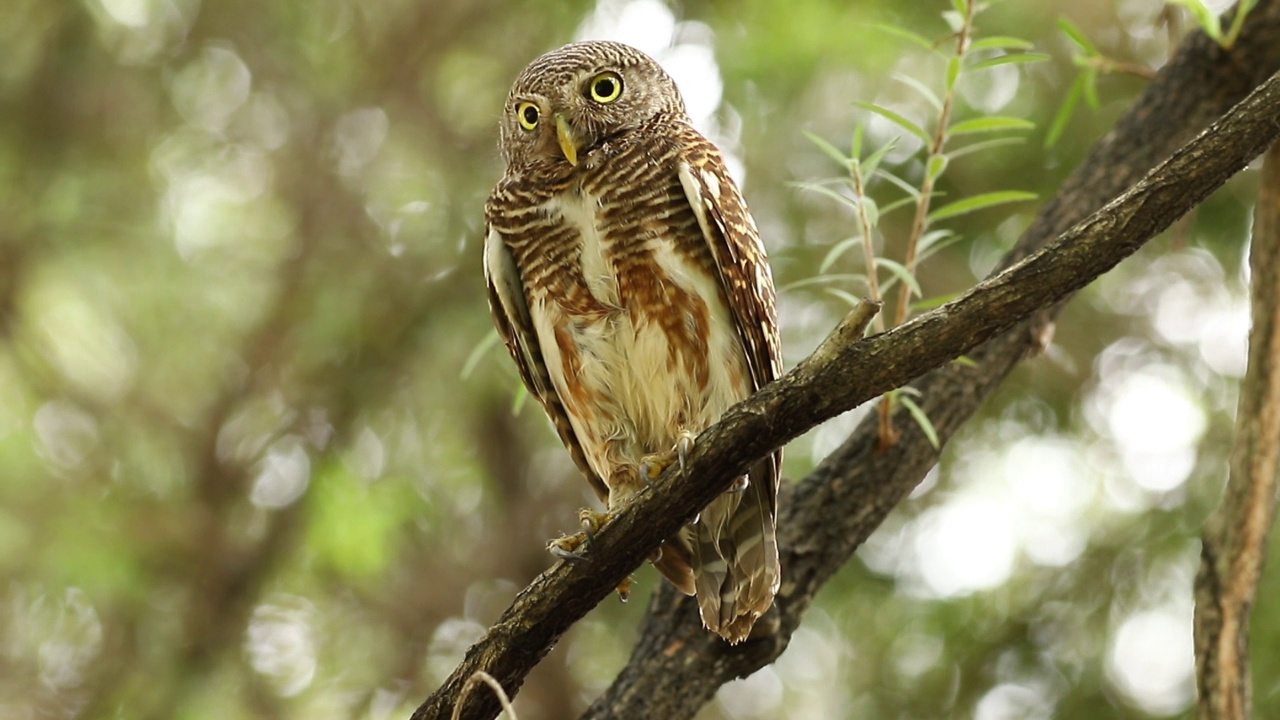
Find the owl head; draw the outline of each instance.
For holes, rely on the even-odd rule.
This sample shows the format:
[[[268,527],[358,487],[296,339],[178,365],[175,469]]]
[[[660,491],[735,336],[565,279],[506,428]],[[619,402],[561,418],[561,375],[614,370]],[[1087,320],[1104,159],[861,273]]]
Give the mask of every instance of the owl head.
[[[517,76],[506,102],[501,123],[501,151],[509,169],[540,162],[574,165],[588,161],[593,151],[609,140],[618,139],[663,113],[684,116],[684,104],[674,83],[654,59],[631,47],[617,42],[589,41],[570,44],[535,59]]]

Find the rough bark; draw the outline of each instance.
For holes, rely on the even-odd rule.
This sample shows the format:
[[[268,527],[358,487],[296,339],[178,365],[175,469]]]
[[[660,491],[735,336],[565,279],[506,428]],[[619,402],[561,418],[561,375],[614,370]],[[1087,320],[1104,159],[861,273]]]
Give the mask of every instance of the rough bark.
[[[951,436],[1035,343],[1054,306],[1110,268],[1195,205],[1265,149],[1280,133],[1280,79],[1274,78],[1184,148],[1177,147],[1280,68],[1280,0],[1259,4],[1241,41],[1228,53],[1200,36],[1193,37],[1045,210],[1011,255],[1008,269],[952,302],[887,333],[847,344],[830,343],[783,378],[732,409],[723,420],[700,436],[686,472],[700,483],[682,483],[670,471],[595,536],[584,561],[557,564],[527,587],[442,686],[412,715],[416,719],[449,717],[460,688],[477,669],[489,672],[512,694],[561,634],[602,599],[659,544],[762,456],[819,423],[931,371],[918,386],[925,408],[943,439]],[[778,656],[817,589],[936,461],[936,451],[914,430],[890,451],[873,453],[874,428],[862,428],[784,499],[780,528],[787,570],[770,633],[732,648],[702,631],[691,603],[658,592],[632,660],[612,688],[587,712],[587,717],[692,717],[724,681],[751,673]],[[490,694],[472,694],[460,716],[464,718],[492,718],[499,708]],[[943,366],[966,352],[978,367]],[[1103,208],[1105,203],[1154,168],[1149,176]]]
[[[1203,534],[1201,564],[1196,583],[1195,637],[1200,720],[1237,720],[1251,717],[1248,627],[1250,614],[1266,557],[1267,542],[1274,519],[1277,488],[1280,483],[1280,143],[1271,147],[1264,162],[1250,254],[1253,323],[1250,335],[1248,368],[1240,392],[1229,478],[1221,505],[1207,521]]]

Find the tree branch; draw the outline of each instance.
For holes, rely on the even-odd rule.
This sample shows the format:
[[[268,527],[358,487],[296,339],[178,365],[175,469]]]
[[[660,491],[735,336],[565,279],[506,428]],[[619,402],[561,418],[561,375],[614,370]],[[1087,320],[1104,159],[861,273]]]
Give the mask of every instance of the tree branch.
[[[1203,535],[1201,565],[1196,581],[1195,639],[1200,720],[1230,720],[1251,718],[1248,627],[1251,611],[1266,556],[1267,540],[1274,520],[1277,488],[1280,483],[1280,143],[1272,146],[1264,161],[1250,256],[1253,324],[1250,335],[1248,369],[1240,390],[1230,475],[1221,505],[1207,520]]]
[[[776,382],[731,409],[722,420],[699,436],[688,463],[688,476],[700,482],[681,482],[671,470],[620,512],[592,540],[585,561],[555,564],[516,597],[514,603],[474,646],[447,681],[412,716],[446,719],[466,680],[478,669],[491,673],[513,695],[530,670],[567,629],[613,590],[665,538],[670,536],[756,460],[820,423],[945,364],[1068,296],[1133,252],[1144,242],[1205,198],[1280,135],[1280,79],[1273,78],[1140,183],[1038,252],[956,300],[883,334],[810,358]],[[820,584],[836,567],[820,535],[799,542],[790,527],[832,510],[814,506],[813,494],[784,511],[781,521],[790,562],[778,602],[784,627],[792,627]],[[687,672],[692,663],[721,682],[776,658],[790,632],[778,633],[731,649],[709,641],[707,632],[666,646],[657,654],[681,665],[682,673],[655,672],[653,683]],[[683,705],[693,705],[693,712],[620,712],[613,717],[690,717],[713,691],[700,688]],[[498,711],[491,697],[472,697],[462,718],[490,718]],[[888,495],[868,493],[872,503],[856,512],[869,518],[886,511],[898,500]],[[663,622],[661,613],[650,617],[638,653],[662,636],[653,624]],[[950,432],[963,420],[930,413],[936,426],[941,420]],[[668,624],[673,628],[688,628],[688,604],[680,603],[681,622]],[[839,461],[830,457],[813,477]],[[848,538],[837,538],[836,547],[852,546]],[[832,487],[831,492],[848,493],[848,488]]]
[[[1137,180],[1280,68],[1280,0],[1264,0],[1254,8],[1236,45],[1228,52],[1199,32],[1190,36],[1111,132],[1099,142],[1034,221],[1003,263],[1005,267],[1034,252]],[[814,590],[838,569],[937,461],[937,451],[913,425],[899,444],[886,452],[875,452],[876,423],[868,421],[780,502],[779,543],[783,550],[784,582],[805,583]],[[656,594],[632,657],[610,688],[586,712],[582,718],[661,717],[676,719],[692,717],[724,682],[750,674],[775,659],[785,648],[785,638],[768,646],[753,643],[735,648],[711,640],[699,626],[695,608],[664,586]],[[948,365],[912,384],[922,395],[920,402],[943,443],[968,419],[1027,353],[1035,351],[1057,312],[1057,307],[1043,311],[968,354],[977,366]],[[783,588],[781,635],[789,638],[812,596]]]

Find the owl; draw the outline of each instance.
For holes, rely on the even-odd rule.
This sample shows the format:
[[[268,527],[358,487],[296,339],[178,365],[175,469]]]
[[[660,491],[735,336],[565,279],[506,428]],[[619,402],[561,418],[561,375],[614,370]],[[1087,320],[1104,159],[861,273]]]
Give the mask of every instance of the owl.
[[[500,149],[507,169],[486,203],[485,275],[494,322],[531,394],[539,401],[575,462],[608,510],[619,508],[671,463],[682,463],[696,436],[734,404],[778,377],[781,367],[774,284],[757,228],[716,147],[693,128],[675,83],[650,56],[615,42],[577,42],[536,58],[516,79],[502,111]],[[703,624],[733,644],[745,639],[778,590],[780,573],[775,527],[781,450],[756,465],[662,546],[650,561],[678,590],[696,596]],[[609,517],[586,511],[589,526]]]

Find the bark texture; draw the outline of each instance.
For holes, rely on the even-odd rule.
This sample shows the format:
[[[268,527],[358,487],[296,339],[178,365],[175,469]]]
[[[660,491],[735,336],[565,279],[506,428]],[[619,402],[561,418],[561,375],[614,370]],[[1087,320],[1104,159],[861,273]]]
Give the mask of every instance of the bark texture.
[[[1250,254],[1252,328],[1250,333],[1248,369],[1240,390],[1229,479],[1221,505],[1208,520],[1203,534],[1201,564],[1196,583],[1195,637],[1200,720],[1230,720],[1251,718],[1248,627],[1251,611],[1265,562],[1268,539],[1274,521],[1277,488],[1280,483],[1280,144],[1273,145],[1265,157]]]

